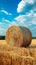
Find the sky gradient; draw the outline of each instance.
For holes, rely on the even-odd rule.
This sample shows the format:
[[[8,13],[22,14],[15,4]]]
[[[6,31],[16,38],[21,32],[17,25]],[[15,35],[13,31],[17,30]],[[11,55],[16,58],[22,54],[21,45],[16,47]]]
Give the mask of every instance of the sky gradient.
[[[7,30],[10,26],[15,25],[24,26],[30,29],[31,32],[33,37],[36,37],[36,0],[1,0],[0,3],[0,35],[3,35],[1,36],[5,35]]]

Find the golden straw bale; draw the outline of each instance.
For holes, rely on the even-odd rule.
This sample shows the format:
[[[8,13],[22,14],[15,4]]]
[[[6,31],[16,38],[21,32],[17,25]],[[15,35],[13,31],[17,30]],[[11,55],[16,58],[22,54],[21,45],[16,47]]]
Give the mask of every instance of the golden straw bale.
[[[5,45],[0,45],[0,50],[3,51],[13,52],[19,54],[21,56],[26,56],[30,55],[29,52],[30,51],[26,48],[22,47],[13,47],[7,44]]]
[[[6,35],[6,37],[5,38],[7,43],[13,46],[17,46],[18,47],[22,46],[23,42],[23,35],[22,30],[18,27],[20,26],[12,26],[7,30]]]
[[[11,54],[12,58],[12,65],[36,65],[36,59],[32,58],[34,57],[28,56],[21,56],[15,53],[12,55]]]
[[[36,48],[29,48],[29,52],[32,57],[36,58]]]
[[[0,65],[11,65],[11,56],[8,52],[4,51],[0,51]]]
[[[28,47],[31,43],[32,39],[32,35],[30,31],[27,27],[20,26],[21,30],[22,28],[24,39],[24,41],[22,46],[24,47]]]
[[[17,53],[9,51],[0,51],[0,65],[36,65],[36,59],[34,57],[27,55],[29,56],[26,55],[22,56],[24,55],[20,55]]]
[[[21,65],[36,65],[36,59],[32,58],[34,57],[28,56],[21,56],[22,62],[21,60]]]

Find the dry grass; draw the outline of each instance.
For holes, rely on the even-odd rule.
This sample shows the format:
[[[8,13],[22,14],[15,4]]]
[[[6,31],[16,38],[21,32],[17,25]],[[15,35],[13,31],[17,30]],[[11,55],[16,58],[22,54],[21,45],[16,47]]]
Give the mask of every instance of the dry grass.
[[[32,46],[36,47],[36,39],[32,39],[31,46]]]
[[[4,40],[0,40],[0,45],[6,44],[6,41]]]
[[[32,39],[31,45],[29,46],[36,46],[36,39]],[[6,40],[0,40],[0,45],[3,44],[1,45],[6,44]]]

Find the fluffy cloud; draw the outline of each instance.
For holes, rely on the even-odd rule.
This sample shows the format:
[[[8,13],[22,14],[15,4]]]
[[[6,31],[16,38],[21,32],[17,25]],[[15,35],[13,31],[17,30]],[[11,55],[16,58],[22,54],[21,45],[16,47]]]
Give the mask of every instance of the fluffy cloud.
[[[20,1],[18,5],[17,12],[19,13],[23,11],[25,12],[28,8],[29,11],[29,7],[31,6],[32,7],[35,1],[36,0],[24,0]],[[31,5],[29,6],[27,5]],[[31,9],[31,8],[30,7],[30,9]]]
[[[1,23],[0,21],[0,35],[5,35],[7,30],[10,26],[15,25],[15,26],[18,25],[16,21],[17,20],[10,20],[12,21],[5,19],[3,16],[2,21]]]
[[[30,4],[33,4],[34,2],[34,0],[21,0],[27,2]]]
[[[26,18],[24,18],[24,15],[21,15],[15,18],[16,21],[17,19],[17,21],[22,23],[26,21]]]
[[[23,1],[21,1],[18,5],[17,12],[21,12],[22,11],[24,6],[25,6],[25,2]]]
[[[18,22],[19,25],[27,27],[31,30],[33,38],[34,37],[36,36],[36,8],[33,9],[29,11],[31,12],[29,12],[24,15],[24,13],[22,16],[22,14],[18,16],[15,18],[16,22]],[[34,36],[34,34],[35,34],[35,35]]]
[[[12,21],[5,19],[3,16],[2,21],[2,23],[5,23],[10,24],[11,22]]]
[[[6,14],[7,15],[13,15],[7,11],[3,9],[1,10],[0,11]]]
[[[25,15],[19,15],[19,16],[15,18],[16,22],[18,22],[18,25],[23,26],[29,26],[25,23],[27,23],[27,15],[25,18]]]
[[[1,22],[0,23],[0,35],[5,35],[7,30],[8,29],[10,24],[9,21],[10,20],[5,19]]]
[[[21,24],[28,24],[26,25],[36,24],[36,12],[35,14],[34,10],[31,10],[30,12],[25,15],[23,14],[24,15],[20,15],[14,19],[16,20],[16,21]]]

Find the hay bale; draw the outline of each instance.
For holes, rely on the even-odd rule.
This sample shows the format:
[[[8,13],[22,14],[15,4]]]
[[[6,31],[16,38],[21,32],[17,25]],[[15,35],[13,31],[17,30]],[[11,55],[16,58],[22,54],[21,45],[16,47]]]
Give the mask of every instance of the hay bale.
[[[7,44],[5,45],[0,45],[0,51],[4,51],[16,53],[21,56],[29,56],[30,54],[28,49],[21,47],[22,48],[18,47],[13,47]]]
[[[25,48],[18,48],[16,52],[18,55],[23,56],[30,56],[29,50]]]
[[[11,65],[11,56],[9,52],[4,51],[0,51],[0,65]]]
[[[14,53],[15,54],[11,54],[12,60],[12,64],[10,65],[22,65],[20,64],[21,60],[20,56],[18,54]]]
[[[5,38],[7,43],[13,46],[17,46],[18,47],[22,46],[23,42],[23,34],[21,29],[17,26],[12,26],[7,30],[6,34],[6,38]]]
[[[28,48],[30,55],[36,59],[36,48]]]
[[[16,53],[9,52],[5,51],[0,51],[0,65],[36,65],[36,59],[34,57],[28,56],[21,56]]]
[[[32,58],[34,57],[28,56],[19,56],[18,54],[14,53],[15,54],[11,54],[12,58],[12,65],[36,65],[36,59]]]
[[[21,26],[19,27],[22,29],[24,38],[24,41],[22,46],[24,47],[28,47],[31,43],[32,37],[32,35],[29,29],[25,27]]]
[[[21,65],[36,65],[36,59],[32,58],[34,57],[28,56],[21,56]]]

